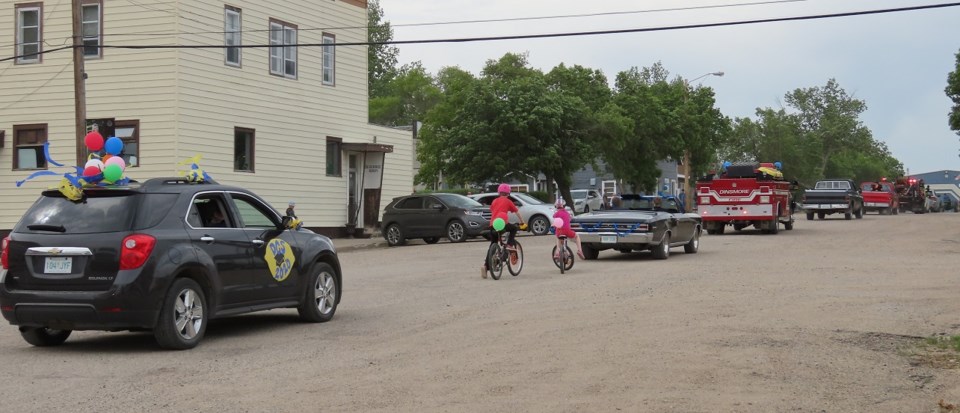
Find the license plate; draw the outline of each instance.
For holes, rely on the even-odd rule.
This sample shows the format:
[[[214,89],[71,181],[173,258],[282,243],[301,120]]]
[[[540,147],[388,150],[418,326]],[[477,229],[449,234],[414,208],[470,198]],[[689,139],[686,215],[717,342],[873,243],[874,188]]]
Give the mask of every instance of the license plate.
[[[602,236],[601,237],[601,243],[617,243],[617,239],[618,237],[614,235],[604,235]]]
[[[51,274],[68,274],[72,272],[72,257],[45,257],[45,266],[44,273]]]

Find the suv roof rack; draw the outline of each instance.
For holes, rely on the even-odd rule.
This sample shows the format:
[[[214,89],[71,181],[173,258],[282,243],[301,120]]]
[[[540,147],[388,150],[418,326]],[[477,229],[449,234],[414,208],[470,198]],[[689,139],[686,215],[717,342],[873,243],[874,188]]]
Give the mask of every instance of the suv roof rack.
[[[168,185],[215,185],[219,184],[211,179],[209,179],[199,182],[190,180],[184,177],[168,177],[164,178],[152,178],[143,183],[142,188],[153,188]]]

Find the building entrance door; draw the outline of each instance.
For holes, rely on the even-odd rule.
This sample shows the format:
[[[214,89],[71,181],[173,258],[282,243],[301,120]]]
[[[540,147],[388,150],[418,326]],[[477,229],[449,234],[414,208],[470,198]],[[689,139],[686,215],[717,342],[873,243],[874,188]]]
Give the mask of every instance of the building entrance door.
[[[361,157],[359,153],[351,152],[348,156],[348,228],[355,228],[362,227],[362,217],[358,212],[361,205],[361,186],[362,182],[359,175],[362,167]]]

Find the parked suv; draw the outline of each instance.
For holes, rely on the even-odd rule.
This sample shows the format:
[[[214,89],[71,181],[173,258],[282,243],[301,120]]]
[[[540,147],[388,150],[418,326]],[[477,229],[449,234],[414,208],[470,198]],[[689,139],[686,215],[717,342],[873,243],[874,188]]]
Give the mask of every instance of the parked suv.
[[[430,244],[437,243],[443,236],[453,243],[465,241],[469,237],[475,237],[489,227],[490,210],[479,203],[463,195],[448,193],[435,193],[431,194],[417,194],[395,198],[385,208],[383,218],[383,236],[390,246],[403,245],[407,239],[420,238]]]
[[[75,330],[152,330],[160,347],[175,349],[193,348],[203,338],[209,319],[274,308],[295,307],[304,321],[325,322],[333,317],[341,297],[342,282],[340,264],[330,239],[306,230],[289,230],[291,218],[282,216],[251,191],[210,182],[199,184],[176,178],[163,178],[123,187],[86,189],[82,201],[70,201],[56,190],[45,191],[3,241],[0,274],[0,312],[30,344],[38,346],[60,345]]]

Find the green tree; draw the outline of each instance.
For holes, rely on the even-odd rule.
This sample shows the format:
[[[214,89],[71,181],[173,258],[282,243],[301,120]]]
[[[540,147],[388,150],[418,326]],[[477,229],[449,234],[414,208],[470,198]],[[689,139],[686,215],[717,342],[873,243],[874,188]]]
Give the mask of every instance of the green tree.
[[[852,98],[843,90],[835,79],[830,79],[825,86],[794,90],[785,96],[786,102],[798,111],[796,115],[799,119],[801,131],[805,138],[816,147],[819,156],[818,175],[824,176],[832,156],[846,149],[857,147],[870,140],[869,131],[858,118],[868,108],[864,101]]]
[[[368,46],[368,96],[373,97],[379,97],[386,96],[388,92],[388,83],[396,76],[399,50],[394,46],[382,44]],[[393,30],[389,22],[384,19],[384,13],[379,0],[369,0],[367,9],[368,25],[368,41],[372,43],[390,42],[393,38]]]
[[[429,183],[441,175],[449,183],[462,184],[504,180],[514,174],[536,175],[542,173],[550,180],[554,180],[567,199],[573,174],[595,158],[592,130],[595,126],[595,115],[579,94],[588,92],[597,98],[603,94],[598,85],[605,85],[604,79],[597,72],[579,67],[556,67],[549,76],[529,66],[526,55],[508,53],[499,59],[488,61],[478,79],[458,69],[448,69],[438,74],[438,83],[443,95],[442,101],[429,111],[420,139],[421,170],[416,180]]]
[[[947,86],[945,90],[946,95],[950,98],[953,103],[953,106],[949,115],[949,123],[951,130],[955,130],[959,136],[960,134],[960,51],[956,55],[956,66],[955,70],[949,73],[947,80]]]
[[[885,144],[876,140],[869,129],[860,123],[859,116],[866,108],[866,104],[847,95],[834,80],[830,80],[824,88],[797,89],[787,95],[786,100],[794,110],[789,112],[784,109],[756,109],[757,120],[741,118],[736,119],[730,132],[724,139],[720,153],[724,160],[737,161],[770,162],[779,161],[783,163],[785,176],[808,186],[823,178],[849,178],[859,181],[872,181],[884,177],[895,177],[903,174],[903,166],[890,152]]]
[[[691,153],[692,174],[704,173],[715,159],[729,127],[729,121],[715,107],[713,89],[705,87],[690,88],[687,82],[681,78],[669,80],[669,72],[658,62],[648,68],[635,68],[619,73],[616,78],[612,104],[604,107],[599,117],[604,134],[600,146],[604,159],[614,174],[637,189],[648,191],[656,191],[656,180],[662,173],[657,167],[657,162],[666,159],[682,159],[685,153]]]
[[[434,83],[434,79],[419,62],[405,65],[399,69],[398,73],[391,81],[386,84],[386,93],[382,96],[370,98],[369,106],[370,110],[369,117],[372,123],[391,126],[404,125],[411,125],[414,121],[423,120],[427,112],[440,101],[442,95],[439,87]]]

